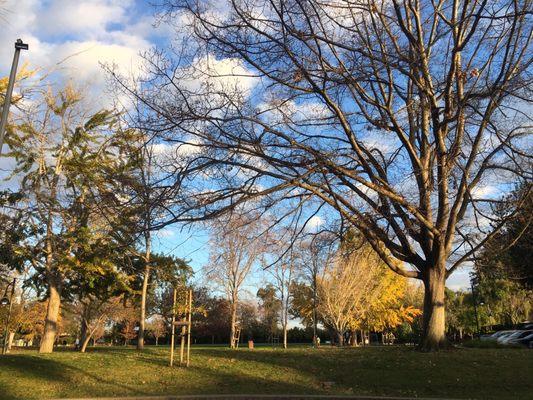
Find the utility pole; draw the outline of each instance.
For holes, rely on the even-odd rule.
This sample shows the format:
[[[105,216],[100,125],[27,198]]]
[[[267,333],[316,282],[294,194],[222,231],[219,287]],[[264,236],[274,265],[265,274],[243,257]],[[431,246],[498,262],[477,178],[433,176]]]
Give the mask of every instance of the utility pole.
[[[19,59],[21,50],[28,50],[30,45],[23,43],[22,39],[18,39],[15,43],[15,51],[9,79],[7,89],[4,98],[1,120],[0,121],[0,154],[1,156],[3,145],[5,132],[11,100],[13,90],[16,77],[16,73],[18,66]]]

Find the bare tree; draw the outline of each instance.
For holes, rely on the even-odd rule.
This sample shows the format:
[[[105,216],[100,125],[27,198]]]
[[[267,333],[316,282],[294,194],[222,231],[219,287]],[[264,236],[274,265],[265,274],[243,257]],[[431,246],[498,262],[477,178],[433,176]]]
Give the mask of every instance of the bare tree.
[[[231,325],[230,332],[230,347],[234,348],[236,344],[234,339],[236,330],[239,299],[244,284],[251,271],[254,264],[258,259],[262,251],[263,246],[260,228],[260,224],[255,215],[248,215],[244,213],[230,215],[229,217],[212,222],[210,247],[211,251],[209,264],[204,267],[204,271],[208,280],[224,292],[230,304]]]
[[[157,347],[159,338],[164,336],[167,332],[167,324],[165,323],[165,319],[161,316],[157,315],[152,318],[149,323],[147,327],[147,328],[155,339],[155,344]]]
[[[325,233],[313,235],[311,239],[301,243],[302,258],[302,262],[299,269],[305,281],[309,282],[312,294],[312,310],[313,332],[313,342],[316,347],[316,342],[318,330],[319,310],[320,299],[319,298],[319,279],[322,275],[325,269],[330,265],[334,258],[335,254],[334,244],[335,242],[334,238]]]
[[[281,234],[273,243],[269,244],[269,252],[274,252],[273,256],[280,258],[271,266],[266,266],[267,270],[273,279],[273,285],[276,291],[276,296],[280,303],[280,320],[282,328],[283,340],[283,348],[288,348],[287,336],[289,315],[291,307],[291,288],[296,275],[296,270],[298,262],[298,248],[295,246],[283,255],[283,251],[287,246],[283,243],[289,239],[285,235]],[[279,257],[280,253],[283,256]]]
[[[461,265],[474,257],[477,249],[501,227],[504,221],[495,220],[489,206],[499,201],[511,181],[532,179],[526,137],[531,130],[531,44],[531,0],[469,1],[463,0],[423,2],[418,0],[358,1],[237,0],[217,5],[191,0],[166,0],[166,19],[186,45],[146,55],[147,66],[153,73],[147,85],[129,92],[143,101],[149,111],[146,122],[160,139],[197,150],[167,171],[176,206],[168,222],[210,218],[251,199],[268,207],[277,201],[314,199],[338,213],[344,223],[359,229],[386,264],[396,273],[423,281],[425,288],[422,349],[435,350],[445,345],[444,290],[446,279]],[[522,199],[509,200],[506,218],[522,205]]]

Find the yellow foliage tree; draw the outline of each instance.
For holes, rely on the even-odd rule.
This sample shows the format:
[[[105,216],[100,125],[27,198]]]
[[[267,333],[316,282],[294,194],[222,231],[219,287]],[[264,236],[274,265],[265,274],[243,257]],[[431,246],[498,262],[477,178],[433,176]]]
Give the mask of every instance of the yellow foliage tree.
[[[378,295],[374,297],[374,301],[369,307],[366,314],[360,321],[360,325],[366,329],[376,331],[388,331],[400,325],[405,322],[411,323],[415,317],[421,314],[421,310],[414,307],[413,305],[405,304],[405,294],[409,283],[405,278],[398,275],[389,270],[384,270],[380,277],[381,281],[379,283]]]
[[[327,267],[323,275],[319,280],[320,310],[323,320],[335,330],[340,345],[344,344],[345,332],[363,329],[378,331],[387,331],[403,323],[412,321],[421,311],[410,305],[405,305],[404,299],[408,284],[407,279],[392,272],[367,242],[361,237],[354,236],[347,239],[339,249],[339,253],[332,265]]]
[[[16,84],[34,76],[37,71],[29,69],[27,62],[21,66],[16,75],[16,79],[15,82]],[[4,94],[7,90],[9,80],[9,76],[0,77],[0,93]],[[15,104],[21,100],[24,96],[20,92],[14,93],[11,99],[11,104]],[[0,99],[0,105],[3,105],[3,101],[4,97],[2,96]]]

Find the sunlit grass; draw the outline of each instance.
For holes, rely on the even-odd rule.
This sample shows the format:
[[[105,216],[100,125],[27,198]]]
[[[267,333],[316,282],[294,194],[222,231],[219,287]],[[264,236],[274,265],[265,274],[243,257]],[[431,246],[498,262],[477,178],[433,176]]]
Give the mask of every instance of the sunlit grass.
[[[132,348],[114,347],[100,347],[83,354],[67,351],[59,351],[49,355],[40,355],[34,351],[18,351],[0,358],[0,399],[32,399],[74,397],[206,394],[323,394],[444,397],[488,399],[532,399],[533,385],[531,378],[533,367],[533,352],[525,349],[464,349],[434,354],[420,353],[409,348],[397,347],[378,347],[346,349],[297,347],[286,350],[280,348],[260,347],[252,351],[247,349],[231,350],[220,347],[192,347],[190,368],[168,367],[168,347],[149,347],[142,353]]]

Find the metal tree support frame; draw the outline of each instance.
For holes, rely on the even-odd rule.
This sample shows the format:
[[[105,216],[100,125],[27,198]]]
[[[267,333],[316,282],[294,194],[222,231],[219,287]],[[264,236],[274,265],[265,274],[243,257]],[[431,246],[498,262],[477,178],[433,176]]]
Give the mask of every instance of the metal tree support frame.
[[[2,149],[4,140],[5,129],[6,129],[9,110],[11,103],[11,98],[16,78],[16,71],[17,71],[20,53],[21,50],[28,50],[29,48],[28,44],[23,43],[22,39],[18,39],[15,43],[15,51],[11,69],[10,75],[6,92],[4,98],[2,113],[0,121],[0,154],[2,153]]]
[[[172,368],[174,360],[175,334],[175,327],[181,327],[181,331],[179,335],[181,339],[180,342],[180,366],[184,365],[188,367],[190,363],[191,325],[192,327],[192,291],[190,288],[187,292],[187,297],[185,301],[185,311],[180,321],[176,321],[177,291],[175,287],[173,291],[172,322],[171,341],[170,358],[170,362],[169,364]]]

